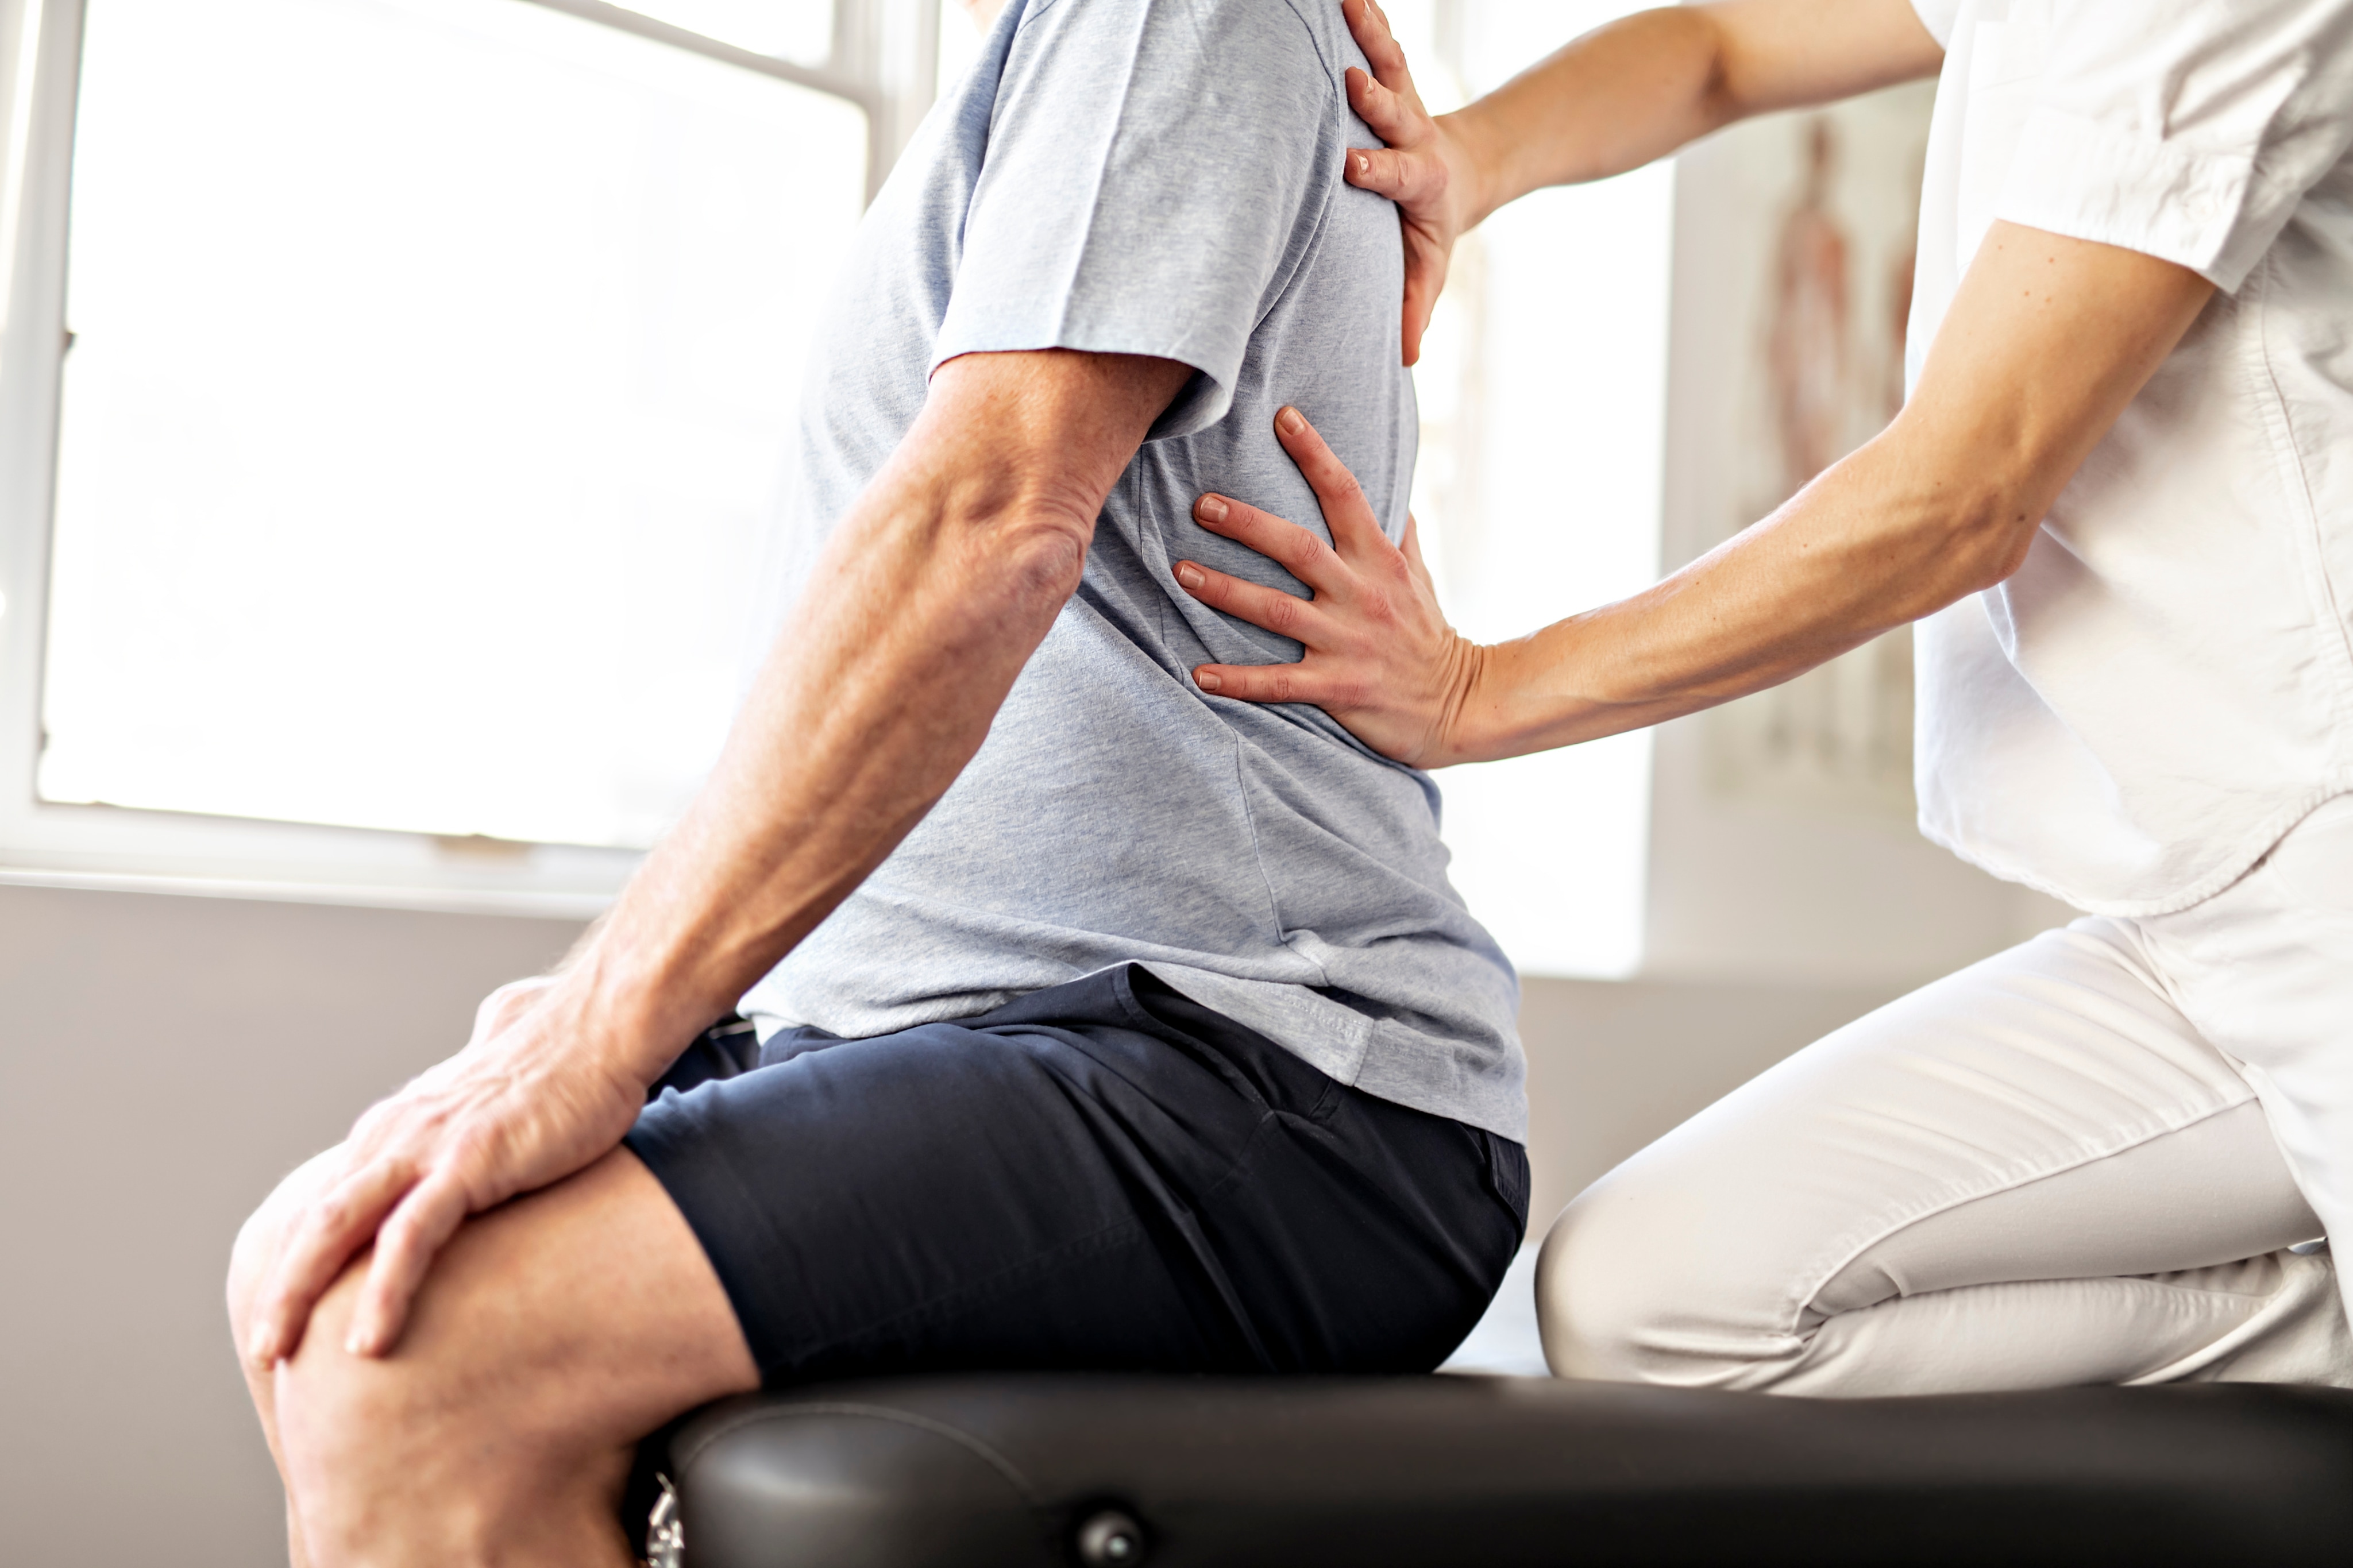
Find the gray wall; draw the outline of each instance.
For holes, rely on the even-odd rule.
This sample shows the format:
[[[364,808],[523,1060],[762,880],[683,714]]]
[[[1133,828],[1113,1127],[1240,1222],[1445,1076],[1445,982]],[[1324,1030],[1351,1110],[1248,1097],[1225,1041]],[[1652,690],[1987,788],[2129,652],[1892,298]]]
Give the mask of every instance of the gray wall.
[[[568,945],[575,928],[559,922],[133,895],[0,888],[0,1247],[7,1284],[0,1305],[0,1518],[7,1521],[6,1561],[106,1568],[224,1568],[277,1561],[280,1525],[275,1477],[245,1404],[221,1309],[221,1278],[234,1229],[280,1174],[340,1135],[360,1109],[462,1041],[475,1000],[499,982],[544,966]],[[1781,1054],[1878,1001],[1887,988],[1530,981],[1527,997],[1538,1224],[1593,1175]]]
[[[495,984],[552,963],[575,934],[567,923],[220,900],[0,888],[0,1560],[92,1568],[204,1568],[281,1562],[279,1490],[230,1352],[220,1291],[228,1246],[242,1217],[292,1164],[334,1141],[361,1108],[463,1041],[475,1001]]]

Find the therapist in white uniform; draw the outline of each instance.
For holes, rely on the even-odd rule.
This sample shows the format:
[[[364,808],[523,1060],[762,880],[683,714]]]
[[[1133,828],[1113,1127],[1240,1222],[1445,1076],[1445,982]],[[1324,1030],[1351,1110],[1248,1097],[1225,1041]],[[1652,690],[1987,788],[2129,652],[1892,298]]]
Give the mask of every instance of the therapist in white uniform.
[[[1376,748],[1422,767],[1521,754],[1656,721],[1775,683],[1897,625],[1918,619],[1920,826],[1965,859],[2092,913],[1902,999],[1800,1052],[1617,1168],[1568,1206],[1546,1243],[1537,1291],[1548,1359],[1565,1375],[1833,1395],[2219,1379],[2353,1384],[2353,1349],[2326,1234],[2353,1239],[2353,0],[1745,0],[1640,14],[1588,35],[1458,115],[1428,117],[1377,8],[1346,1],[1378,80],[1352,74],[1352,98],[1391,150],[1350,157],[1350,180],[1398,200],[1411,263],[1405,338],[1411,356],[1455,236],[1528,190],[1622,172],[1746,114],[1833,100],[1942,69],[1925,179],[1907,405],[1888,429],[1754,527],[1645,594],[1491,647],[1448,629],[1413,551],[1389,547],[1312,429],[1284,432],[1322,497],[1334,546],[1229,497],[1204,497],[1199,521],[1276,556],[1315,592],[1310,605],[1183,563],[1178,579],[1207,602],[1303,641],[1299,665],[1197,671],[1222,697],[1320,703]]]

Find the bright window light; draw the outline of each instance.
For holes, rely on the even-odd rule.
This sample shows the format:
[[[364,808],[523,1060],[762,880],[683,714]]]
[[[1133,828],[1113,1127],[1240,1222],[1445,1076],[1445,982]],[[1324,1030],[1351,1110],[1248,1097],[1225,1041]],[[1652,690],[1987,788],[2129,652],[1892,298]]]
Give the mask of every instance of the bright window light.
[[[944,98],[958,85],[977,58],[983,37],[974,18],[960,0],[940,0],[937,38],[935,98]]]
[[[756,565],[772,528],[811,321],[861,209],[865,117],[848,101],[517,0],[90,0],[75,157],[65,367],[39,791],[45,800],[561,843],[642,847],[674,816],[710,763],[739,689]],[[698,10],[786,15],[804,6],[714,5]]]
[[[632,0],[625,8],[735,47],[814,67],[826,65],[832,46],[833,0]]]
[[[1511,637],[1649,585],[1659,570],[1672,204],[1672,168],[1662,164],[1595,184],[1541,193],[1502,211],[1461,247],[1417,376],[1425,420],[1415,500],[1434,574],[1454,624],[1482,641]],[[1451,769],[1440,773],[1454,884],[1525,973],[1613,978],[1633,973],[1643,956],[1651,744],[1647,731],[1504,763]],[[1444,109],[1500,84],[1575,36],[1638,7],[1608,0],[1398,0],[1387,5],[1432,107]]]

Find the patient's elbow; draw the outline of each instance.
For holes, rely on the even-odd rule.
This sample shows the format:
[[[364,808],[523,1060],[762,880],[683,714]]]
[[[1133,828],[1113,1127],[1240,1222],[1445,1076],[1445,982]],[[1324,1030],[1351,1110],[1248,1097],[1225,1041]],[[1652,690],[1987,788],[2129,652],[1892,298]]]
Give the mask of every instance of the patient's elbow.
[[[1103,499],[1051,463],[999,462],[965,473],[944,498],[936,516],[937,546],[967,592],[987,600],[1009,601],[1002,608],[1049,603],[1057,610],[1079,587]]]
[[[963,558],[962,576],[974,585],[988,584],[1018,604],[1049,603],[1056,608],[1078,590],[1092,538],[1092,517],[1076,517],[1071,509],[1036,497],[1026,498],[954,519],[953,525],[959,537],[956,553]]]
[[[1015,526],[1004,538],[1000,546],[1008,562],[1017,592],[1060,603],[1075,594],[1080,584],[1092,531],[1063,520],[1039,519]]]

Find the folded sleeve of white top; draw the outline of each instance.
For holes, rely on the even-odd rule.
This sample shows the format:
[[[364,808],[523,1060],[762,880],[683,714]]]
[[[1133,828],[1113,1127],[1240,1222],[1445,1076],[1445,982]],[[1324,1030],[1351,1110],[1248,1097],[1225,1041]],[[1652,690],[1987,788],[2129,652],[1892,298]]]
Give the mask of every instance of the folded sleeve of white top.
[[[1922,832],[1978,865],[2096,913],[2138,919],[2186,909],[2228,886],[2314,807],[2353,787],[2353,0],[1914,0],[1920,18],[1947,49],[1929,135],[1908,356],[1915,377],[1994,221],[2131,249],[2198,271],[2220,289],[2052,505],[2021,567],[2004,583],[1926,617],[1915,629],[1917,778]]]
[[[2049,6],[2041,81],[1993,216],[2049,232],[2136,250],[2196,270],[2226,292],[2234,291],[2286,224],[2303,195],[2337,163],[2353,140],[2353,0],[2135,0],[2133,5],[2063,3]],[[1961,0],[1915,0],[1924,23],[1941,43],[1949,42]]]

